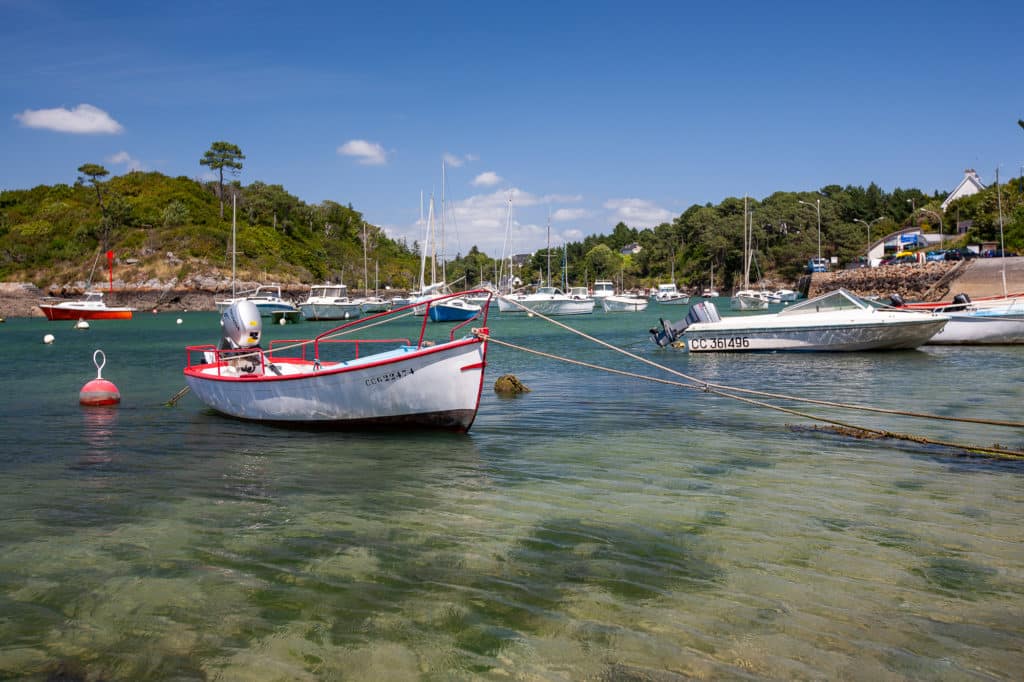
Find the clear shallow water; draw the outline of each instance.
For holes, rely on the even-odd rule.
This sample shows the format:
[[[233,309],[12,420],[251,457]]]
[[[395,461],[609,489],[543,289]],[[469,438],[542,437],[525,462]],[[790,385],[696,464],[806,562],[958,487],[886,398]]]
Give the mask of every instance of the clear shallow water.
[[[1024,667],[1024,465],[956,457],[944,450],[888,441],[859,441],[790,427],[811,422],[705,394],[576,368],[492,346],[480,415],[470,434],[346,434],[277,429],[221,418],[187,396],[174,409],[162,406],[181,386],[185,344],[217,341],[216,315],[195,313],[102,322],[81,333],[66,323],[10,319],[0,330],[8,355],[0,407],[0,677],[43,679],[56,671],[91,679],[568,679],[1015,679]],[[642,313],[561,319],[616,345],[711,381],[905,409],[1021,421],[1023,348],[935,349],[881,354],[696,356],[654,349],[645,332],[666,308]],[[502,340],[647,374],[654,371],[535,320],[495,316],[489,326]],[[1024,446],[1020,431],[799,408],[870,424],[960,441]],[[76,393],[95,373],[90,357],[97,346],[109,357],[104,376],[119,385],[123,403],[115,409],[81,409]],[[488,388],[506,371],[518,375],[534,392],[514,399],[499,398]],[[268,336],[293,337],[316,326],[267,327]],[[40,343],[47,331],[58,338],[52,347]]]

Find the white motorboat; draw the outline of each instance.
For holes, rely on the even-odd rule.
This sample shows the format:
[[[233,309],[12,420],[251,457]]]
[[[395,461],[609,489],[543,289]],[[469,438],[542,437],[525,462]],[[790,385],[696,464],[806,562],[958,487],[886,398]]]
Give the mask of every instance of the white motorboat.
[[[659,284],[657,290],[653,295],[653,299],[656,303],[668,305],[687,305],[690,300],[690,296],[678,290],[674,282],[666,284]]]
[[[271,317],[276,313],[293,313],[300,310],[296,306],[281,297],[281,287],[277,285],[260,285],[254,290],[239,293],[236,297],[215,301],[218,312],[223,313],[231,304],[244,300],[254,303],[260,312],[261,317]]]
[[[784,303],[795,302],[799,296],[798,292],[793,290],[783,288],[771,292],[768,296],[770,303]]]
[[[109,306],[103,301],[103,293],[98,291],[88,291],[82,299],[67,301],[45,301],[39,305],[48,320],[86,320],[109,319],[132,319],[134,308]]]
[[[595,306],[595,300],[591,298],[578,299],[570,297],[557,288],[545,286],[538,288],[535,293],[527,294],[513,294],[499,298],[499,310],[503,313],[523,313],[534,312],[549,316],[584,314],[592,313]]]
[[[768,310],[769,301],[767,293],[762,291],[750,289],[746,289],[735,292],[731,300],[731,309],[739,311]]]
[[[647,298],[624,294],[618,295],[608,296],[601,299],[602,305],[605,312],[638,312],[646,310],[649,302]]]
[[[392,306],[392,302],[379,296],[371,296],[355,300],[357,301],[363,314],[370,314],[389,311]]]
[[[610,296],[615,294],[615,287],[613,281],[602,280],[594,281],[593,290],[591,296],[595,299],[599,300],[605,297]]]
[[[363,312],[361,305],[347,296],[347,287],[343,284],[325,284],[311,286],[307,299],[298,305],[304,318],[308,320],[339,320],[354,319],[360,317]]]
[[[456,337],[466,323],[455,325],[434,342],[425,337],[429,325],[421,324],[417,340],[388,338],[349,338],[345,336],[390,320],[407,317],[409,306],[353,321],[302,342],[282,341],[261,349],[260,313],[249,300],[231,305],[221,317],[222,337],[219,345],[188,346],[184,376],[193,394],[208,407],[231,417],[273,424],[291,424],[338,428],[433,428],[467,432],[475,419],[483,384],[487,345],[486,306],[480,328]],[[436,301],[427,302],[428,310]]]
[[[794,304],[778,313],[720,317],[712,302],[696,303],[682,322],[674,324],[662,319],[662,329],[650,329],[652,341],[661,346],[684,347],[693,352],[802,351],[854,351],[916,348],[940,332],[950,319],[946,316],[927,312],[905,312],[874,307],[843,288]]]
[[[929,345],[988,345],[1024,343],[1024,297],[1018,295],[1003,297],[986,297],[973,302],[968,294],[956,294],[952,300],[932,303],[904,303],[901,297],[894,295],[889,299],[896,309],[925,310],[946,314],[951,319],[943,330],[929,340]]]

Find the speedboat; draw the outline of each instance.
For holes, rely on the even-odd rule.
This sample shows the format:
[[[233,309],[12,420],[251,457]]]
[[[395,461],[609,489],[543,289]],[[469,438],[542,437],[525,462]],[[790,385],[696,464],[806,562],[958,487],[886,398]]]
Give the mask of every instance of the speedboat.
[[[184,376],[190,390],[203,404],[227,416],[277,425],[299,425],[345,429],[374,428],[429,428],[466,432],[476,417],[484,378],[487,345],[486,306],[483,310],[480,329],[467,330],[465,321],[445,330],[438,339],[428,340],[426,321],[419,325],[419,337],[414,340],[384,336],[368,338],[362,332],[392,320],[404,319],[411,312],[411,305],[348,322],[304,341],[280,340],[261,348],[262,328],[259,310],[250,300],[231,304],[221,317],[222,336],[219,344],[188,346]],[[446,296],[425,302],[428,316],[430,308]]]
[[[315,321],[322,320],[343,320],[359,318],[363,311],[361,304],[350,299],[347,295],[347,287],[343,284],[325,284],[321,285],[312,285],[305,301],[298,304],[304,319]]]
[[[277,285],[260,285],[254,290],[247,292],[242,292],[235,297],[215,301],[218,312],[222,313],[233,303],[243,300],[251,301],[256,305],[262,317],[273,317],[274,313],[294,313],[300,309],[281,297],[281,287]]]
[[[694,305],[684,320],[675,324],[661,319],[662,329],[650,329],[652,341],[660,346],[682,347],[694,352],[801,351],[855,351],[917,348],[940,332],[949,320],[948,316],[927,312],[905,312],[874,307],[843,288],[794,304],[778,313],[721,317],[712,302],[702,302]]]
[[[684,305],[688,304],[691,296],[679,291],[674,283],[667,284],[659,284],[657,291],[653,294],[653,299],[656,303],[672,305]]]
[[[499,298],[499,310],[503,313],[526,313],[533,312],[551,316],[592,313],[595,305],[595,300],[591,298],[578,299],[570,297],[556,287],[539,287],[535,293],[529,294],[513,294]]]
[[[482,306],[471,302],[463,297],[453,297],[435,301],[431,306],[429,312],[429,319],[434,322],[447,322],[464,321],[472,319],[480,314]],[[488,301],[485,305],[490,305]]]
[[[638,312],[646,310],[649,302],[647,298],[624,294],[618,295],[608,296],[601,299],[602,305],[605,312]]]
[[[103,293],[96,291],[86,292],[84,298],[76,300],[59,302],[59,303],[46,301],[39,305],[48,320],[85,320],[108,319],[132,319],[135,308],[107,306],[103,300]]]
[[[392,302],[379,296],[370,296],[356,300],[363,314],[368,314],[388,311],[392,306]]]

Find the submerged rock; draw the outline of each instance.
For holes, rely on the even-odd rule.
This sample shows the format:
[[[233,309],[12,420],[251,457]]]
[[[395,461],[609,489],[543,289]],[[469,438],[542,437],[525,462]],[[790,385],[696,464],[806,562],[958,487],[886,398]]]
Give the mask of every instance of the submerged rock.
[[[516,377],[511,374],[506,374],[499,377],[495,382],[494,389],[496,393],[509,394],[516,394],[528,392],[531,390]]]

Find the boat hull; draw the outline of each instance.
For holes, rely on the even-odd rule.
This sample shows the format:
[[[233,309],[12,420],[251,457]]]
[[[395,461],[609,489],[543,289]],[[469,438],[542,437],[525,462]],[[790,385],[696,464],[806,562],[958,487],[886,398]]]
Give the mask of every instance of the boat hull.
[[[884,322],[857,324],[828,324],[809,326],[750,327],[744,328],[715,326],[715,324],[693,325],[684,332],[683,336],[687,349],[692,352],[806,351],[858,351],[911,349],[921,346],[938,333],[948,321],[943,316],[919,321]]]
[[[605,312],[638,312],[646,310],[648,304],[648,300],[643,298],[620,296],[610,296],[602,299],[602,306]]]
[[[316,371],[311,361],[268,357],[267,362],[283,374],[278,375],[271,371],[256,375],[240,375],[225,363],[189,366],[183,373],[193,393],[207,406],[223,414],[242,419],[273,423],[352,429],[398,426],[467,431],[473,423],[478,408],[485,368],[486,342],[475,336],[421,349],[409,346],[345,364],[325,364]]]
[[[302,303],[299,307],[303,317],[308,320],[316,321],[337,320],[346,320],[359,318],[362,315],[363,311],[360,305],[355,303],[341,304],[323,303],[324,304],[310,303]]]
[[[927,342],[931,345],[978,345],[1019,344],[1024,343],[1024,315],[952,314],[948,324],[937,334]]]
[[[54,321],[69,320],[130,320],[133,316],[133,309],[123,308],[115,308],[95,309],[70,307],[58,305],[39,305],[48,320]]]
[[[533,312],[548,316],[556,316],[594,313],[595,299],[535,299],[528,296],[517,299],[512,299],[515,303],[503,298],[498,298],[499,311],[503,313],[524,313]]]
[[[453,322],[469,320],[478,315],[481,309],[480,306],[470,304],[464,303],[461,305],[442,303],[432,305],[429,310],[429,317],[432,322]]]

